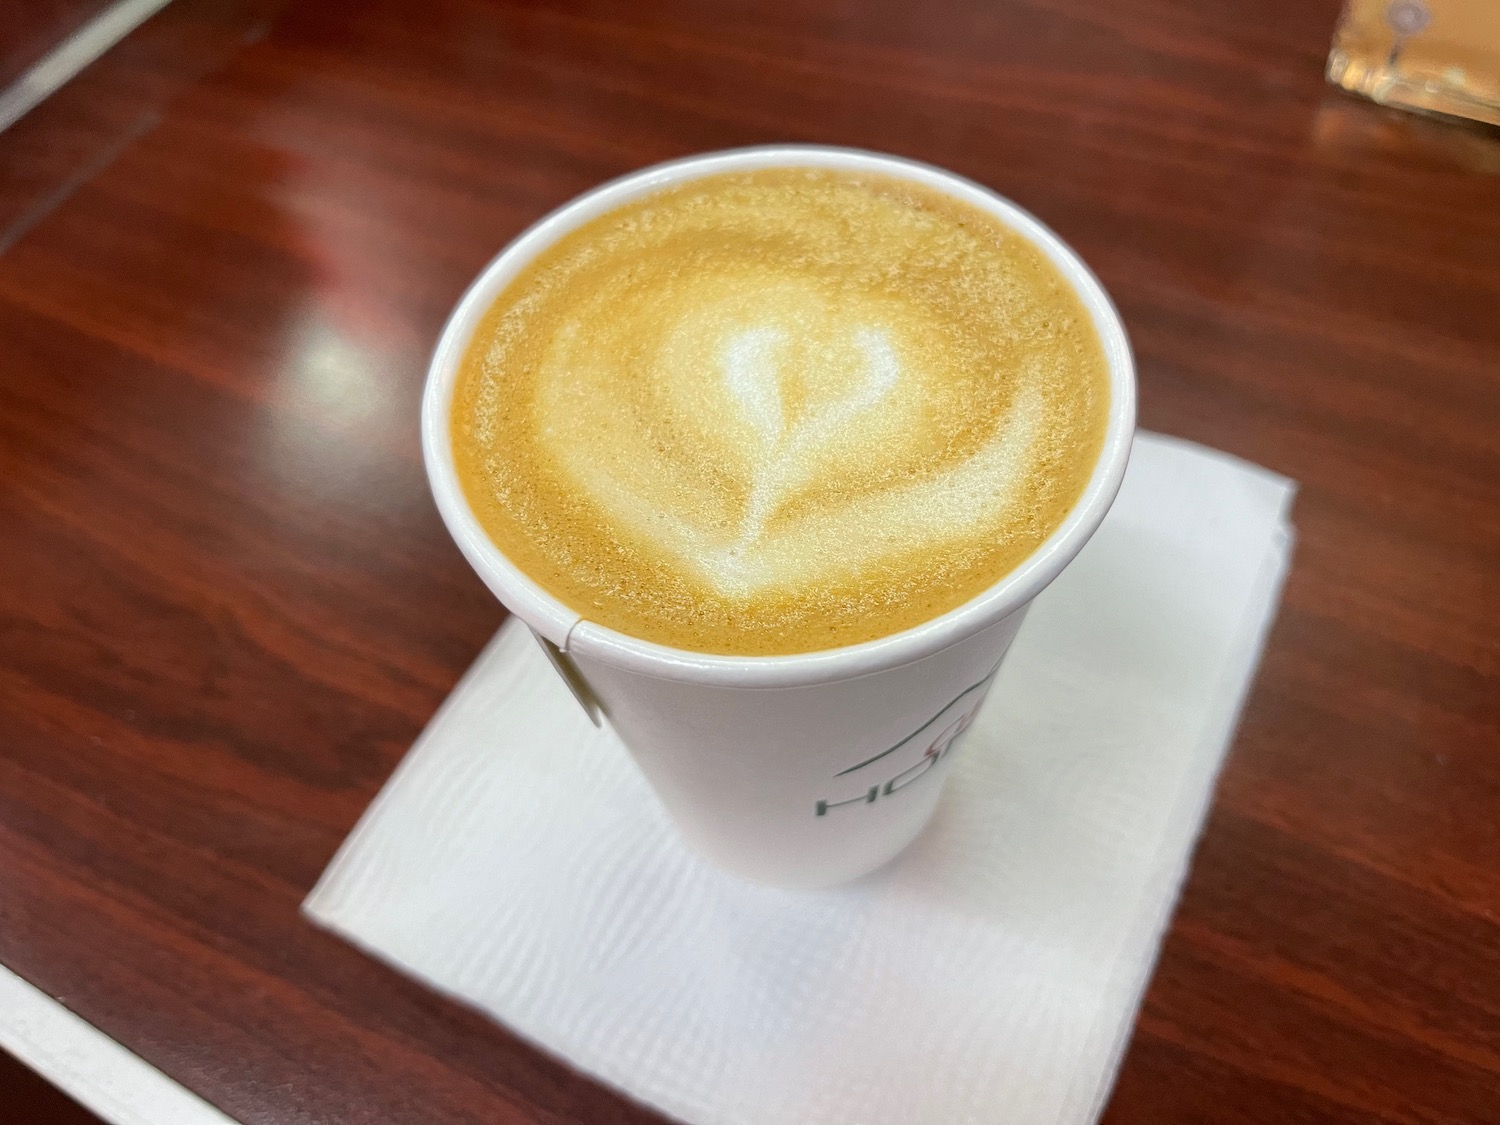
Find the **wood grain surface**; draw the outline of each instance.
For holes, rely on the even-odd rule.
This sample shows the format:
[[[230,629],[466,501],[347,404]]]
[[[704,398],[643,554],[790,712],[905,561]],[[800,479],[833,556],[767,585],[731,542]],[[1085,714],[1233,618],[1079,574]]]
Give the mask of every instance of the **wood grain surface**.
[[[1383,110],[1322,85],[1333,0],[868,0],[672,0],[488,3],[471,0],[301,0],[282,5],[179,0],[118,49],[138,52],[124,79],[78,88],[93,117],[39,117],[0,139],[0,170],[33,159],[0,264],[0,960],[218,1106],[247,1123],[625,1123],[658,1119],[304,923],[297,905],[388,773],[502,617],[443,531],[423,483],[416,417],[424,360],[445,314],[476,270],[528,222],[597,181],[650,162],[710,148],[783,139],[869,146],[943,164],[1014,197],[1077,247],[1116,297],[1139,353],[1143,425],[1218,446],[1301,480],[1298,548],[1279,619],[1105,1120],[1109,1123],[1493,1123],[1500,1118],[1500,146],[1498,135]],[[70,143],[86,160],[43,160]],[[128,93],[146,114],[113,114]]]

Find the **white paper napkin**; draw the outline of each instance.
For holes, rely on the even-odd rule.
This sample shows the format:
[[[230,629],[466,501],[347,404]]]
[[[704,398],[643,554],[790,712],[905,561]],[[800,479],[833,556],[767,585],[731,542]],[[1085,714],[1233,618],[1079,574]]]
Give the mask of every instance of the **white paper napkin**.
[[[1139,436],[1118,503],[1078,560],[1036,602],[958,758],[934,822],[913,847],[883,871],[831,892],[783,892],[747,885],[687,853],[622,748],[589,724],[523,628],[509,622],[480,656],[352,834],[304,906],[312,919],[641,1101],[695,1125],[1033,1125],[1092,1122],[1103,1107],[1278,596],[1292,538],[1284,517],[1295,486],[1267,471],[1179,440]]]

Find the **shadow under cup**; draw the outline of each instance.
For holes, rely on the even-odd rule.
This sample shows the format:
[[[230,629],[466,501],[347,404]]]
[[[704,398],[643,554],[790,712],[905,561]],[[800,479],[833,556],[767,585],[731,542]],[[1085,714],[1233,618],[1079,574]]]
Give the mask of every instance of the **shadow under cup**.
[[[787,887],[824,887],[871,871],[904,849],[932,816],[954,749],[988,689],[1032,599],[1071,561],[1101,522],[1121,484],[1135,425],[1135,383],[1132,357],[1121,320],[1098,280],[1061,240],[1026,212],[977,184],[928,165],[857,150],[809,146],[770,146],[707,154],[648,168],[601,186],[560,208],[523,233],[481,272],[448,319],[431,362],[423,400],[422,437],[429,482],[445,524],[469,562],[495,595],[551,648],[576,693],[603,712],[688,842],[716,864],[758,882]],[[782,167],[812,167],[868,172],[915,181],[990,213],[1045,253],[1088,309],[1108,363],[1111,402],[1103,447],[1085,490],[1062,524],[1022,563],[970,602],[903,632],[843,648],[781,656],[727,656],[680,650],[633,638],[583,619],[528,578],[495,546],[474,515],[459,484],[450,437],[450,408],[463,356],[482,317],[515,276],[560,237],[624,203],[683,181],[730,172]]]

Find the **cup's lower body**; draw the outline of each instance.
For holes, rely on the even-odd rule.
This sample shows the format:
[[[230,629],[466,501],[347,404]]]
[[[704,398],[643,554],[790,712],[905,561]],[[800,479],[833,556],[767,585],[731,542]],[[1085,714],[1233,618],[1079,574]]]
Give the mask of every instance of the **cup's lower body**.
[[[698,854],[716,866],[749,881],[766,886],[792,890],[818,890],[846,883],[884,867],[908,848],[920,836],[935,814],[947,772],[945,767],[905,800],[888,802],[877,817],[866,807],[837,815],[863,815],[863,823],[822,842],[823,846],[815,852],[799,850],[794,843],[763,839],[753,843],[742,837],[731,842],[711,826],[705,831],[691,810],[672,816],[685,842]]]
[[[689,845],[714,864],[757,883],[790,888],[818,888],[845,882],[883,866],[910,844],[932,817],[954,757],[1024,616],[1025,607],[933,655],[897,667],[841,681],[782,688],[744,688],[704,685],[643,675],[595,660],[574,657],[578,670]]]

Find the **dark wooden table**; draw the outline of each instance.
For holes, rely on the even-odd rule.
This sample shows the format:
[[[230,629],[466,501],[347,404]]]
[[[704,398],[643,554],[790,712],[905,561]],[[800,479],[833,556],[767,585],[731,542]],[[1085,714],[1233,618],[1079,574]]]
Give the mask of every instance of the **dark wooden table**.
[[[179,0],[0,141],[0,962],[246,1123],[624,1123],[657,1119],[306,924],[296,908],[345,834],[502,615],[445,536],[423,482],[416,419],[425,355],[470,275],[527,222],[606,176],[695,150],[783,139],[866,145],[947,165],[1019,200],[1079,248],[1117,298],[1139,352],[1143,424],[1220,447],[1300,479],[1299,543],[1282,610],[1106,1119],[1107,1123],[1485,1123],[1500,1117],[1500,138],[1346,99],[1321,83],[1334,0],[877,0],[482,3],[475,0]]]

